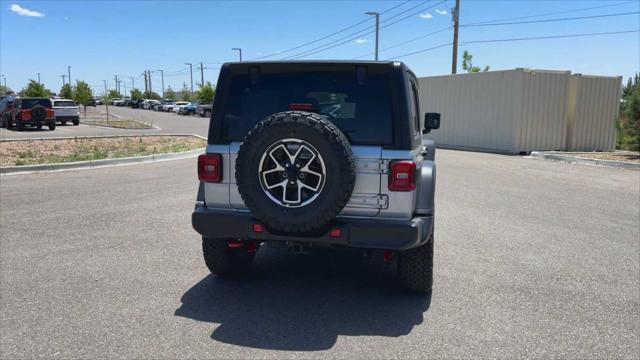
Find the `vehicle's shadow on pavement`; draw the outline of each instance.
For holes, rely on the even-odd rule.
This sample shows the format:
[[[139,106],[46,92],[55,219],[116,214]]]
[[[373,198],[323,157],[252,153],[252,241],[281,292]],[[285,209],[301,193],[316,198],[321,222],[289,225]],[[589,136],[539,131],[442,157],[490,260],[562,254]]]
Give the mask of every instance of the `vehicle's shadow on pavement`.
[[[209,275],[186,292],[181,299],[183,305],[175,311],[175,315],[200,321],[220,324],[211,335],[211,339],[235,345],[266,349],[301,351],[326,350],[335,344],[338,335],[358,336],[362,335],[396,337],[408,334],[415,325],[422,323],[424,313],[430,306],[431,296],[411,294],[399,287],[392,271],[378,262],[362,260],[358,253],[322,252],[301,256],[270,249],[260,249],[253,276],[243,280],[228,280]]]

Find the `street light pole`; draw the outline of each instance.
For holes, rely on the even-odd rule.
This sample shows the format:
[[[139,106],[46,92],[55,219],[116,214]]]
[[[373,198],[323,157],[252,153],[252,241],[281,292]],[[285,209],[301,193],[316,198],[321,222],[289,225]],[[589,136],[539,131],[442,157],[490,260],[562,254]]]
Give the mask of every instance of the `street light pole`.
[[[365,15],[375,16],[375,60],[378,61],[379,38],[379,20],[380,14],[377,12],[366,12]]]
[[[71,66],[68,66],[68,75],[69,83],[71,86],[71,79],[70,70]]]
[[[132,82],[132,90],[135,89],[134,77],[130,77]]]
[[[162,95],[163,100],[165,96],[164,83],[164,74],[162,69],[160,69],[156,71],[159,71],[161,74],[161,78],[162,94]]]
[[[38,80],[38,84],[41,84],[40,75],[39,71],[37,74]]]
[[[65,80],[66,76],[67,75],[63,74],[59,76],[62,77],[63,83],[63,87],[66,83]]]
[[[242,62],[242,49],[240,48],[232,48],[232,50],[240,52],[239,53],[239,61]]]
[[[192,63],[185,63],[185,65],[189,65],[190,67],[190,80],[191,90],[191,94],[193,94],[193,74]]]

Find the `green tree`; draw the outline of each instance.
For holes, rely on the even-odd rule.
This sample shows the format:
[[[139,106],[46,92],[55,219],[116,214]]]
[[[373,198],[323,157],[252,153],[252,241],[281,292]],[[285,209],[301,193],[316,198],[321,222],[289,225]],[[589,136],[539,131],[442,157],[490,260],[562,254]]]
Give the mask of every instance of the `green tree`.
[[[122,98],[122,95],[116,90],[109,90],[108,95],[107,93],[107,98],[109,99]]]
[[[629,80],[623,90],[623,101],[621,107],[621,112],[620,117],[616,125],[617,131],[617,148],[636,151],[640,151],[640,77],[637,73],[633,78]]]
[[[146,99],[151,99],[160,100],[161,98],[162,97],[158,94],[154,92],[149,91],[145,91],[143,94],[143,98]]]
[[[131,91],[131,99],[134,100],[139,100],[143,99],[143,93],[139,89],[135,89]]]
[[[469,73],[477,73],[482,71],[483,72],[489,71],[490,67],[486,65],[483,70],[482,68],[478,66],[473,66],[472,61],[472,57],[473,57],[469,52],[465,50],[463,53],[463,59],[462,64],[463,70],[467,71]]]
[[[173,99],[175,100],[177,96],[176,92],[169,86],[165,91],[164,95],[165,97],[165,99]]]
[[[195,95],[196,99],[205,104],[209,104],[213,102],[213,99],[215,95],[215,89],[208,80],[204,85],[200,85],[200,87],[196,93]]]
[[[85,117],[86,119],[86,106],[88,106],[92,98],[92,90],[89,85],[85,82],[80,80],[76,80],[76,85],[73,90],[73,99],[80,104],[84,106]]]
[[[190,90],[186,87],[186,84],[185,84],[179,94],[179,96],[180,100],[185,101],[190,101],[191,99],[191,94]]]
[[[0,85],[0,95],[9,95],[14,93],[10,88],[3,86],[5,85]]]
[[[60,97],[67,99],[72,99],[73,97],[73,90],[70,84],[69,83],[65,83],[61,88],[59,94]]]
[[[29,97],[49,97],[51,93],[50,90],[46,89],[44,85],[34,80],[29,80],[29,82],[25,88],[21,92],[22,96]]]

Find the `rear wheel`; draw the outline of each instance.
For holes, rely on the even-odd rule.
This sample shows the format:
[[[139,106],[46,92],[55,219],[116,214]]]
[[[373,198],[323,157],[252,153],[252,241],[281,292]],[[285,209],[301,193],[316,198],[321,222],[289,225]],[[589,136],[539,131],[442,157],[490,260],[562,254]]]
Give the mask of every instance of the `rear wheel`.
[[[47,124],[50,131],[51,131],[55,130],[56,126],[55,121],[53,121]]]
[[[229,239],[207,238],[203,237],[202,242],[203,254],[206,266],[214,274],[220,276],[229,276],[247,274],[251,268],[252,263],[255,256],[255,250],[249,249],[246,244],[236,248],[229,248]]]
[[[13,129],[13,124],[10,118],[8,116],[5,120],[6,128],[10,130]]]
[[[24,123],[20,120],[16,120],[16,126],[19,131],[25,130],[24,129]]]
[[[79,119],[75,119],[74,121],[73,119],[73,124],[74,126],[78,126],[79,124]]]
[[[209,110],[205,110],[204,113],[203,117],[208,118],[211,116],[211,111]]]
[[[431,293],[433,280],[433,249],[434,241],[432,235],[428,242],[416,248],[410,249],[399,253],[398,258],[398,275],[404,287],[412,291],[422,293]]]

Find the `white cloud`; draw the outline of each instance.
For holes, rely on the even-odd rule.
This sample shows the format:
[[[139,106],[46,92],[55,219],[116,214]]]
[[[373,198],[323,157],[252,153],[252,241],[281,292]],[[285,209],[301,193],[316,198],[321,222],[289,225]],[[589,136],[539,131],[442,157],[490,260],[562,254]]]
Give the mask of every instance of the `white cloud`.
[[[420,18],[426,19],[430,19],[434,17],[429,13],[428,12],[426,13],[418,15],[420,16]]]
[[[357,39],[354,41],[358,44],[363,44],[369,41],[366,39]]]
[[[436,9],[435,12],[441,15],[446,15],[449,13],[445,10],[442,10]]]
[[[21,16],[34,17],[44,17],[45,15],[46,14],[35,11],[30,10],[22,7],[17,4],[12,4],[9,9],[13,12]]]

